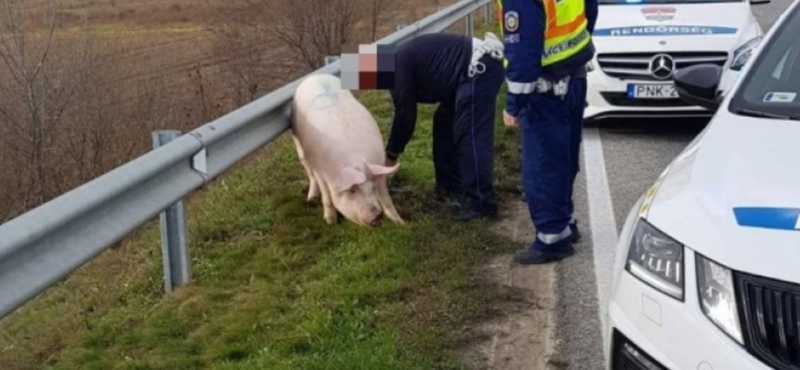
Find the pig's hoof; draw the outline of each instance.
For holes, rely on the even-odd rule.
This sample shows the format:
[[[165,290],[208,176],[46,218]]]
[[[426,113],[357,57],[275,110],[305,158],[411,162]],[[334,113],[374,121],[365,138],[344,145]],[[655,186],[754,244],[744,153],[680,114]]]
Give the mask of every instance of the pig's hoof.
[[[327,214],[324,216],[325,222],[329,225],[334,225],[338,223],[338,218],[335,212],[331,214]]]
[[[406,221],[395,211],[396,212],[386,212],[386,215],[391,221],[397,225],[406,225]]]
[[[387,215],[388,217],[394,224],[402,226],[406,225],[406,221],[403,219],[398,215]]]

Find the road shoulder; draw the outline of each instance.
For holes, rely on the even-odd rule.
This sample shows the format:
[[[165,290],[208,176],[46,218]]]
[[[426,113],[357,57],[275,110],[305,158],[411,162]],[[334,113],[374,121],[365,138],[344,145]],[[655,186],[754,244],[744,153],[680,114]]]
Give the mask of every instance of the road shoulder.
[[[475,369],[508,370],[524,370],[557,369],[562,368],[555,359],[558,346],[556,337],[557,317],[555,310],[558,305],[557,298],[557,270],[554,264],[539,266],[522,266],[513,263],[511,254],[504,254],[493,258],[479,268],[476,274],[493,286],[506,292],[503,299],[494,302],[490,310],[497,313],[494,317],[482,323],[475,330],[476,343],[469,347],[466,356],[471,367]],[[501,215],[501,219],[494,228],[497,233],[512,240],[522,246],[530,242],[534,234],[526,204],[518,200],[509,204]]]

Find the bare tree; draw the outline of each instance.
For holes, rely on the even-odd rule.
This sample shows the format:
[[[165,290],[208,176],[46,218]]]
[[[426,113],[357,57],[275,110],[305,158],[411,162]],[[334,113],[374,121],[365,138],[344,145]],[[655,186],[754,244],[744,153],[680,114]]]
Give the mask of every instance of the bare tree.
[[[250,102],[258,96],[285,83],[306,70],[306,66],[298,63],[295,53],[282,39],[275,36],[271,22],[280,10],[275,8],[271,0],[205,0],[209,5],[215,7],[214,31],[215,37],[211,40],[217,53],[227,56],[225,62],[220,64],[220,77],[224,78],[233,91],[228,95],[234,98],[232,104],[237,107]]]
[[[378,40],[378,26],[382,15],[389,1],[390,0],[368,0],[370,3],[369,9],[370,11],[370,40],[374,42]]]
[[[5,139],[7,144],[15,146],[18,160],[24,174],[21,186],[24,190],[21,200],[23,209],[37,206],[56,192],[46,178],[48,158],[53,141],[53,131],[63,120],[68,110],[74,107],[76,90],[80,84],[80,70],[86,59],[85,49],[69,43],[54,43],[54,36],[57,11],[54,0],[46,0],[43,24],[36,24],[33,17],[28,17],[26,5],[23,0],[2,0],[0,14],[0,64],[6,71],[0,70],[0,76],[6,80],[2,93],[5,98],[0,103],[0,117],[10,130],[11,135]],[[73,38],[80,45],[89,39]]]
[[[170,117],[168,113],[172,105],[172,96],[167,88],[167,79],[147,77],[119,81],[119,76],[124,75],[123,71],[144,74],[148,71],[165,69],[163,61],[150,57],[138,61],[135,68],[125,65],[125,55],[119,52],[126,44],[118,45],[106,45],[102,50],[93,52],[96,57],[86,62],[86,68],[82,69],[81,85],[76,93],[79,103],[58,130],[60,156],[73,171],[54,171],[50,174],[59,178],[59,193],[98,177],[110,169],[120,165],[150,149],[150,131],[165,124]]]
[[[207,4],[217,6],[217,32],[216,49],[233,56],[225,66],[229,79],[240,82],[235,95],[239,96],[238,105],[251,100],[258,94],[319,67],[325,56],[340,54],[342,45],[376,40],[384,26],[383,19],[388,7],[394,3],[390,0],[205,0]]]
[[[339,55],[342,45],[352,43],[355,39],[355,32],[359,16],[359,6],[360,0],[253,0],[269,7],[269,11],[261,14],[271,14],[270,18],[266,25],[271,34],[283,43],[292,53],[294,58],[309,69],[317,69],[326,55]]]

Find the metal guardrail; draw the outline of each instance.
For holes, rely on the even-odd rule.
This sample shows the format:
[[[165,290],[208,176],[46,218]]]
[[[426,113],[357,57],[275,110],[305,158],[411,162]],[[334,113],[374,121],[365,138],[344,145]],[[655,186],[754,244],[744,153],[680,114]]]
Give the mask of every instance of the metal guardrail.
[[[270,143],[289,128],[289,110],[292,97],[301,80],[313,74],[326,73],[340,75],[340,60],[325,66],[184,135],[173,132],[154,133],[155,149],[119,167],[0,226],[0,320],[161,213],[166,290],[188,281],[188,248],[182,231],[183,198],[221,174],[255,151]],[[490,0],[463,0],[405,27],[375,43],[382,44],[399,44],[418,35],[443,31],[459,20],[467,18],[467,34],[472,34],[473,13],[481,7],[490,7]],[[490,9],[484,9],[484,19],[488,22]]]

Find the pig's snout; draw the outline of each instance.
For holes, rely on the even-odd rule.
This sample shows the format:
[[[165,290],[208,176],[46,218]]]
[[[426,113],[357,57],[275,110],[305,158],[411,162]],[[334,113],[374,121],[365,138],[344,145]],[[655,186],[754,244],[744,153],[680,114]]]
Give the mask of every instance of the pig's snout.
[[[369,212],[366,218],[367,222],[370,226],[378,226],[381,224],[383,217],[383,213],[381,208],[374,205],[369,207]]]
[[[376,227],[381,225],[383,218],[383,213],[378,213],[373,219],[370,223],[370,226]]]

